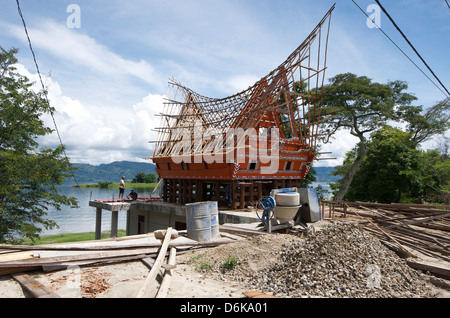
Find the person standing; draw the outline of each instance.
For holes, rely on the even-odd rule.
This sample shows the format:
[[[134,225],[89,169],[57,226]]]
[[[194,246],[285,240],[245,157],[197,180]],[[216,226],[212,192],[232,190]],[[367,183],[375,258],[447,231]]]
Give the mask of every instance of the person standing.
[[[123,175],[120,181],[119,188],[119,199],[123,199],[123,197],[125,189],[125,178]]]

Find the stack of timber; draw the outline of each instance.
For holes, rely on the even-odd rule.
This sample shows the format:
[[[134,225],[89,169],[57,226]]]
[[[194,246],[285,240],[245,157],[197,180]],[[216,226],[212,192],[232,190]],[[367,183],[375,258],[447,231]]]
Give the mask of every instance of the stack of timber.
[[[417,269],[428,271],[449,279],[450,275],[450,205],[403,204],[395,203],[387,204],[360,202],[336,201],[322,201],[323,206],[329,204],[330,218],[336,217],[336,212],[345,217],[356,217],[358,223],[371,233],[376,236],[387,246],[397,252],[401,257],[406,258],[409,265]]]
[[[136,260],[148,258],[157,255],[162,246],[161,241],[155,237],[154,233],[130,236],[121,238],[82,242],[41,245],[14,245],[0,244],[0,275],[9,274],[34,270],[41,270],[48,271],[61,269],[65,269],[69,266],[83,266],[109,264],[119,262]],[[225,238],[212,241],[213,242],[199,242],[187,239],[180,235],[180,239],[176,239],[174,234],[168,243],[168,247],[190,247],[194,248],[214,246],[231,241]]]
[[[25,272],[34,271],[44,271],[44,272],[68,269],[76,267],[83,267],[107,265],[131,261],[141,261],[149,268],[149,272],[143,284],[137,291],[136,298],[147,297],[151,286],[155,286],[158,276],[162,278],[158,291],[154,297],[161,298],[167,294],[173,269],[176,267],[176,253],[180,254],[189,249],[211,247],[228,243],[249,235],[255,235],[259,232],[231,227],[221,227],[221,237],[209,242],[198,242],[185,237],[186,231],[176,231],[169,227],[165,230],[160,230],[146,234],[129,236],[118,238],[81,242],[39,245],[0,245],[0,275],[10,275],[19,283],[33,296],[37,298],[58,298],[58,294],[49,290]]]

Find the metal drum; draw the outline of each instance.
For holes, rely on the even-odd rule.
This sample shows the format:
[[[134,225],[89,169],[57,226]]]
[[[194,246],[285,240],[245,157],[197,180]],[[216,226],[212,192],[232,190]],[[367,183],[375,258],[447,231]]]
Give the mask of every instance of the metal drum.
[[[186,212],[186,221],[187,237],[194,240],[202,242],[206,242],[218,237],[219,237],[218,205],[216,201],[209,201],[205,202],[201,202],[186,204],[187,209]]]

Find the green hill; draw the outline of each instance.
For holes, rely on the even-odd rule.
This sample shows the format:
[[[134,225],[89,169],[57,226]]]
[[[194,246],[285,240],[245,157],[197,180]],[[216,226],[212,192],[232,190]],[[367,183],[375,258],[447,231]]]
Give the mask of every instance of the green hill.
[[[334,167],[313,167],[313,168],[316,172],[316,182],[334,182],[339,179],[342,177],[340,176],[334,176],[330,174],[334,169]]]
[[[126,181],[130,181],[134,178],[136,174],[142,172],[147,174],[152,173],[156,173],[154,163],[148,163],[125,161],[117,161],[107,164],[93,165],[87,164],[75,163],[73,164],[75,177],[78,184],[83,184],[103,182],[119,182],[122,176],[125,176]],[[74,178],[67,178],[66,183],[75,184]]]

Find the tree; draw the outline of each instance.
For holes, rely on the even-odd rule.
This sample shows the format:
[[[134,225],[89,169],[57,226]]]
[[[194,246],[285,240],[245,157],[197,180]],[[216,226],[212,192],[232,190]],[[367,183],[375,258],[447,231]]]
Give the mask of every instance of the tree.
[[[367,135],[379,129],[385,125],[387,121],[396,118],[394,110],[396,106],[407,106],[417,98],[410,94],[404,92],[407,88],[407,83],[400,81],[395,81],[384,84],[377,83],[364,76],[360,76],[350,73],[339,74],[330,79],[330,84],[324,86],[324,92],[322,116],[329,118],[324,123],[323,127],[325,134],[331,135],[340,129],[348,129],[352,135],[359,139],[355,153],[355,158],[342,180],[339,190],[335,196],[335,200],[342,200],[350,185],[355,174],[367,153]],[[323,140],[328,143],[329,139],[326,138]]]
[[[141,172],[136,174],[134,180],[133,178],[132,183],[154,183],[158,180],[157,179],[155,174],[146,174],[143,172]]]
[[[356,174],[344,198],[353,201],[371,201],[387,203],[396,202],[414,202],[420,199],[437,203],[444,202],[450,191],[450,160],[446,155],[442,155],[438,150],[421,151],[411,146],[411,134],[389,126],[385,127],[371,134],[371,139],[367,145],[368,152]],[[346,171],[351,165],[355,157],[355,151],[349,151],[343,165],[334,171],[334,175],[345,175]],[[337,185],[333,185],[334,189],[339,188],[339,181]]]
[[[410,106],[408,105],[400,106],[397,112],[397,115],[399,119],[407,123],[407,131],[411,136],[410,141],[414,147],[434,136],[442,134],[450,128],[450,98],[446,98],[423,112],[422,106]]]
[[[365,200],[387,203],[396,202],[401,202],[403,198],[409,197],[411,192],[418,186],[417,172],[419,168],[419,151],[408,146],[408,142],[409,135],[401,130],[387,126],[374,133],[368,146],[368,152],[359,172],[357,173],[359,176],[356,180],[354,189],[359,190],[354,192],[359,193],[359,198],[354,197],[355,200],[361,199],[361,193],[365,194]]]
[[[429,202],[441,202],[445,204],[449,204],[450,192],[450,159],[446,153],[443,153],[438,150],[430,150],[421,153],[419,158],[420,164],[417,174],[420,183],[420,187],[418,190],[418,196]]]
[[[40,148],[37,139],[53,132],[50,128],[46,127],[41,119],[41,115],[55,111],[45,100],[45,91],[35,92],[31,89],[32,83],[25,77],[19,74],[14,66],[17,61],[15,55],[18,51],[14,49],[7,51],[0,47],[0,175],[2,182],[0,189],[0,242],[15,241],[22,237],[37,238],[41,232],[40,225],[47,229],[58,227],[55,222],[46,218],[48,208],[52,207],[60,210],[61,205],[77,205],[76,199],[58,194],[56,186],[62,184],[71,171],[71,165],[64,156],[64,146],[59,146],[54,149],[46,148]]]

